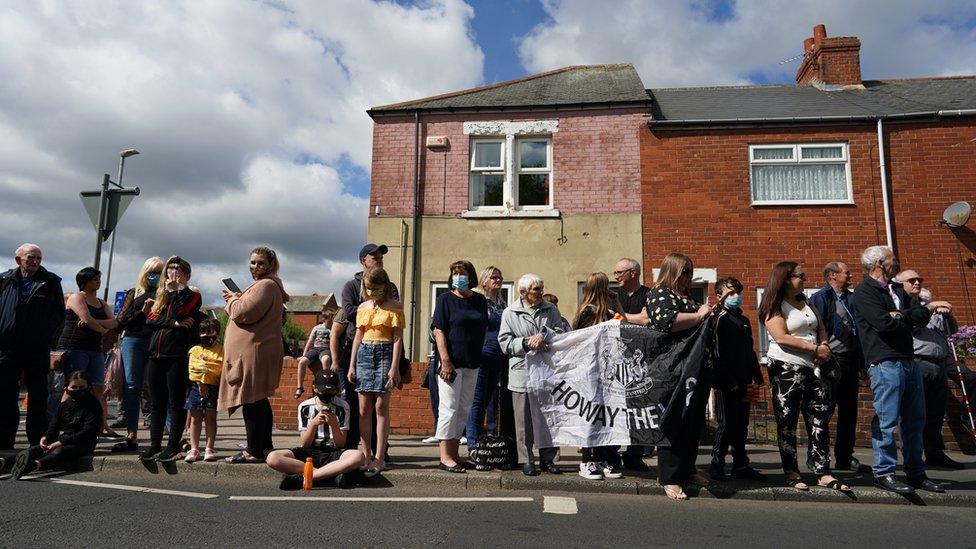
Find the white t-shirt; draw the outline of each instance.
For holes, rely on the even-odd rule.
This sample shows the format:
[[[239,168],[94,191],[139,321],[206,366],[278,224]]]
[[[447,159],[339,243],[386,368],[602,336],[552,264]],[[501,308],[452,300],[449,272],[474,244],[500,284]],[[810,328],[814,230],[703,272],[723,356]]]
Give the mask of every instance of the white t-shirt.
[[[818,332],[818,319],[811,307],[804,302],[803,309],[797,309],[784,300],[781,304],[780,309],[781,313],[786,320],[788,333],[794,337],[816,344]],[[796,365],[814,367],[812,356],[808,351],[795,351],[790,348],[780,347],[769,333],[769,346],[767,354],[769,358]]]
[[[309,421],[317,415],[323,407],[318,401],[317,397],[313,396],[300,404],[298,408],[298,428],[301,433],[308,428]],[[349,430],[349,406],[343,398],[337,396],[332,399],[330,407],[337,417],[341,430],[345,432]],[[319,425],[312,446],[317,447],[334,446],[333,442],[334,436],[331,426],[326,430],[327,423]]]

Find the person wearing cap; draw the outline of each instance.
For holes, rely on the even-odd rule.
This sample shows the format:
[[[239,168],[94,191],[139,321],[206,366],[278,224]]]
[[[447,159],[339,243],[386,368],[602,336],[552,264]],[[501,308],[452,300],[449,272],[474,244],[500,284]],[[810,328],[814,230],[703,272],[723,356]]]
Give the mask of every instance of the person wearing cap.
[[[341,308],[344,318],[354,320],[357,316],[357,309],[364,299],[361,297],[363,272],[368,268],[374,266],[383,267],[383,257],[388,251],[388,246],[368,243],[360,251],[358,256],[362,269],[345,283],[341,291]],[[351,357],[352,345],[356,332],[356,322],[347,322],[344,334],[335,331],[331,336],[336,339],[342,338],[339,366],[340,390],[347,401],[358,402],[354,384],[346,382]],[[351,430],[348,440],[350,447],[355,448],[359,440],[359,420],[358,407],[352,407]],[[391,282],[391,298],[398,301],[400,297],[396,285]]]
[[[350,408],[347,402],[339,396],[339,376],[331,370],[323,369],[315,374],[313,385],[315,396],[304,401],[298,406],[298,428],[300,432],[300,446],[287,450],[276,450],[268,454],[266,461],[269,467],[284,474],[280,486],[281,490],[296,490],[302,488],[304,464],[311,457],[314,466],[313,481],[333,478],[336,485],[341,488],[351,487],[352,483],[346,474],[356,471],[366,460],[360,451],[345,449],[350,423]]]

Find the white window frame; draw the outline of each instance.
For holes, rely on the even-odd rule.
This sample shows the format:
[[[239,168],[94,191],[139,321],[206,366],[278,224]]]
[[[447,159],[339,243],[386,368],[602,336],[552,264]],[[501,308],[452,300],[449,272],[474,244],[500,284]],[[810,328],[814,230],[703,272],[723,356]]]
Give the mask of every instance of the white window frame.
[[[550,136],[520,136],[514,140],[515,158],[515,163],[513,167],[513,175],[511,183],[512,201],[516,208],[527,210],[549,210],[553,208],[554,200],[554,190],[553,155],[552,140]],[[520,174],[548,174],[548,205],[523,205],[515,203],[519,193],[519,178]],[[547,168],[521,168],[521,149],[519,145],[523,142],[545,142]]]
[[[468,207],[472,210],[482,210],[489,211],[505,209],[505,204],[509,201],[507,185],[507,157],[508,159],[506,139],[503,137],[479,137],[470,141],[470,151],[468,189],[469,202]],[[501,205],[486,205],[476,206],[471,203],[473,194],[472,192],[473,180],[475,175],[501,175],[503,179],[503,193]],[[475,165],[476,151],[476,145],[480,143],[497,143],[501,145],[500,150],[500,167],[481,167]]]
[[[808,205],[847,205],[854,204],[852,178],[849,151],[849,144],[845,142],[828,142],[824,143],[789,143],[748,145],[750,193],[751,206]],[[753,167],[757,165],[789,165],[792,164],[844,164],[847,187],[847,198],[843,199],[787,200],[756,200],[753,191]],[[821,148],[824,147],[840,147],[843,157],[835,159],[802,159],[802,150],[806,148]],[[793,149],[793,159],[767,159],[755,160],[754,150]]]

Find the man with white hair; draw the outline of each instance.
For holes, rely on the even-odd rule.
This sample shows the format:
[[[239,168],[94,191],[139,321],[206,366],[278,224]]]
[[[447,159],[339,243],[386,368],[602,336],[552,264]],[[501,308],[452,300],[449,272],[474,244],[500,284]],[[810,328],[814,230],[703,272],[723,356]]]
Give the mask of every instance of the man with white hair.
[[[20,245],[15,252],[17,267],[0,274],[0,450],[13,448],[19,421],[19,391],[22,378],[28,393],[28,404],[26,424],[27,437],[30,445],[37,445],[46,428],[47,379],[52,345],[64,323],[65,307],[61,279],[41,266],[42,253],[37,244]]]
[[[941,328],[951,309],[944,307],[936,309],[928,324],[913,329],[913,342],[915,358],[922,375],[925,400],[926,421],[923,430],[923,446],[926,465],[930,467],[937,466],[953,469],[964,469],[965,465],[952,459],[944,453],[945,447],[942,435],[942,428],[949,395],[948,384],[948,367],[952,360],[950,344]],[[924,280],[915,270],[904,270],[895,277],[912,299],[917,299],[924,305],[932,301],[930,294],[926,299],[922,297],[922,284]]]
[[[862,251],[861,260],[865,275],[853,295],[858,335],[865,363],[870,377],[875,414],[871,426],[874,458],[873,471],[876,486],[901,494],[913,494],[916,488],[934,492],[944,492],[943,487],[927,478],[922,457],[922,432],[925,421],[924,397],[921,372],[914,358],[911,328],[927,324],[937,304],[922,305],[918,300],[912,300],[901,285],[888,283],[896,272],[894,252],[886,246],[872,246]],[[897,480],[894,475],[897,464],[897,447],[893,432],[899,426],[907,483]]]

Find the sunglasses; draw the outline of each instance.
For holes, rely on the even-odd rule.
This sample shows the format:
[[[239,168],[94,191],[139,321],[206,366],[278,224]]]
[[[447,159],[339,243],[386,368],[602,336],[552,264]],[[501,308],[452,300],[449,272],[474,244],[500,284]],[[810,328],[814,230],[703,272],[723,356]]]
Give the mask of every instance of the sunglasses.
[[[686,267],[681,271],[681,275],[686,276],[691,276],[693,273],[693,268],[691,267]]]
[[[628,272],[633,271],[633,269],[626,269],[624,270],[614,271],[613,274],[614,277],[618,277]]]
[[[790,275],[790,278],[798,278],[802,281],[806,281],[806,276],[804,272],[799,272],[801,273],[794,273]]]
[[[906,281],[911,284],[922,284],[925,278],[921,277],[911,277],[913,278],[908,278]]]
[[[501,276],[490,276],[489,279],[492,280],[503,280],[503,277]]]

